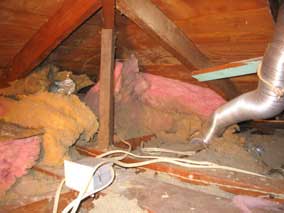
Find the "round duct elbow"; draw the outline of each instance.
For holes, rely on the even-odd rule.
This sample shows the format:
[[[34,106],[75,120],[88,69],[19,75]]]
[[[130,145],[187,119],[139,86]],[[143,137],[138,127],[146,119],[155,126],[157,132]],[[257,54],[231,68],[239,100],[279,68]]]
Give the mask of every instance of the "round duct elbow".
[[[263,58],[261,69],[259,71],[259,75],[260,79],[256,90],[244,94],[234,99],[217,109],[211,117],[209,121],[209,127],[203,136],[202,140],[204,143],[208,143],[216,136],[220,135],[229,126],[243,121],[257,119],[266,119],[275,116],[284,110],[284,57],[284,3],[279,10],[277,22],[275,28],[275,32],[271,43],[269,44],[267,49]]]

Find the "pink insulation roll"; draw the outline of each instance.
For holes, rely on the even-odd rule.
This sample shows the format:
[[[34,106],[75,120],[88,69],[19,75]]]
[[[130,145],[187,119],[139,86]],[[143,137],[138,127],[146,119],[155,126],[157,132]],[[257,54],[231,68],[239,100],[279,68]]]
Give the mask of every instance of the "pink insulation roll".
[[[159,76],[139,72],[138,63],[137,59],[132,55],[131,58],[124,63],[116,63],[114,74],[115,102],[125,103],[130,99],[137,99],[145,104],[161,110],[192,114],[196,114],[206,119],[221,105],[225,103],[225,101],[222,97],[212,90],[208,88],[204,88],[199,86]],[[85,98],[85,101],[97,114],[98,110],[99,84],[97,84],[88,92]]]
[[[41,139],[37,136],[33,137],[8,141],[0,142],[0,196],[4,194],[6,190],[7,190],[16,182],[16,178],[20,177],[26,174],[28,169],[32,167],[35,163],[39,156],[40,152],[40,145]]]

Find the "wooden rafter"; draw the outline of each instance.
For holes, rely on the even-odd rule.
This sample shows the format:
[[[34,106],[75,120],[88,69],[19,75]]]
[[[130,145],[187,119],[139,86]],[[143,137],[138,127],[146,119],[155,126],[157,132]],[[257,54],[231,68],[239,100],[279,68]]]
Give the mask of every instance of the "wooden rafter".
[[[212,66],[209,60],[195,45],[176,25],[149,0],[117,0],[117,6],[118,10],[124,14],[140,27],[144,30],[151,36],[157,40],[161,45],[171,53],[180,61],[187,67],[192,67],[192,65],[198,68],[206,68]]]
[[[210,61],[195,45],[163,12],[162,13],[158,7],[149,0],[117,0],[117,6],[118,10],[124,14],[152,37],[158,41],[161,45],[173,55],[186,67],[191,70],[193,65],[198,69],[203,69],[211,67],[213,65]],[[208,86],[215,90],[222,95],[228,100],[236,97],[238,93],[235,87],[229,79],[222,79],[217,81],[208,83]]]
[[[61,8],[42,26],[24,46],[18,54],[14,58],[12,63],[11,68],[6,74],[6,79],[10,81],[22,77],[29,72],[36,66],[42,62],[51,52],[57,46],[73,31],[89,17],[101,7],[101,0],[65,0]]]

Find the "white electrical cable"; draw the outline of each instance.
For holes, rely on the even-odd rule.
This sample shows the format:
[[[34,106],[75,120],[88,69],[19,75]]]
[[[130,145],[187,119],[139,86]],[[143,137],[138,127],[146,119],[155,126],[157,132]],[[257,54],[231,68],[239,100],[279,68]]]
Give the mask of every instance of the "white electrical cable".
[[[163,148],[151,147],[144,147],[144,142],[142,142],[140,148],[141,152],[146,153],[152,154],[163,153],[168,153],[184,156],[190,156],[196,154],[196,151],[180,151],[168,149]],[[124,140],[123,142],[125,142]]]
[[[226,166],[219,165],[211,162],[203,161],[197,161],[186,159],[170,157],[165,157],[146,155],[144,156],[136,155],[130,152],[131,146],[126,140],[120,139],[129,146],[129,151],[119,150],[115,150],[107,152],[97,156],[96,158],[104,158],[111,155],[117,154],[121,154],[121,156],[111,157],[113,158],[107,158],[107,160],[100,163],[95,166],[93,170],[92,174],[88,182],[84,188],[80,192],[76,199],[71,202],[62,212],[67,213],[72,209],[71,213],[76,213],[77,210],[82,200],[93,194],[94,194],[104,189],[110,185],[113,181],[115,177],[115,173],[113,168],[111,169],[112,177],[110,181],[106,184],[100,188],[90,193],[86,193],[87,190],[97,170],[102,166],[109,163],[112,163],[121,167],[127,168],[131,168],[143,166],[150,164],[157,163],[170,163],[175,165],[182,166],[187,168],[216,169],[220,169],[242,173],[256,176],[265,177],[267,176],[256,173],[244,170]],[[133,163],[125,163],[120,161],[127,157],[127,156],[131,156],[135,158],[145,159],[149,159],[141,162]],[[169,152],[174,154],[174,151]],[[57,213],[57,210],[52,212]],[[55,200],[58,202],[59,198]],[[58,206],[55,203],[54,206]],[[158,150],[159,148],[155,149]]]
[[[190,156],[196,154],[196,152],[194,151],[187,151],[185,152],[173,150],[161,148],[149,147],[143,148],[145,147],[141,148],[141,151],[144,153],[150,153],[148,154],[154,153],[152,154],[159,153],[169,153],[185,156]]]
[[[65,179],[63,179],[60,183],[58,188],[57,189],[54,200],[53,211],[53,213],[57,213],[59,200],[60,196],[60,193],[62,189],[64,182],[65,184]]]
[[[75,200],[75,202],[72,208],[72,209],[71,213],[76,213],[77,210],[82,200],[93,194],[97,193],[97,192],[101,191],[107,187],[113,182],[115,175],[113,167],[111,170],[112,174],[112,177],[108,183],[104,185],[100,188],[94,191],[89,193],[90,194],[86,194],[87,189],[88,189],[90,184],[93,179],[93,177],[98,169],[102,166],[106,164],[108,164],[112,162],[113,161],[105,161],[100,163],[94,168],[94,169],[92,174],[88,182],[84,188],[85,189],[81,190],[79,194]],[[68,212],[67,210],[66,213]],[[63,213],[65,213],[64,211]]]
[[[111,170],[111,177],[110,181],[98,189],[94,191],[92,191],[86,194],[87,189],[88,189],[92,179],[97,170],[102,166],[106,164],[110,163],[110,161],[103,161],[94,167],[93,172],[87,184],[79,193],[79,194],[75,200],[74,200],[66,206],[62,212],[63,213],[68,213],[72,208],[72,212],[76,212],[79,206],[81,201],[90,196],[96,193],[101,191],[110,185],[113,181],[115,177],[115,174],[113,168]],[[65,181],[65,179],[63,179],[60,184],[56,192],[55,198],[54,200],[53,213],[57,213],[60,194],[63,185]]]
[[[185,159],[169,157],[148,156],[141,156],[133,154],[133,153],[121,150],[115,150],[103,154],[98,156],[99,158],[105,157],[109,155],[116,154],[120,153],[129,155],[136,158],[140,158],[144,159],[146,158],[151,159],[151,160],[139,162],[137,163],[124,163],[116,160],[112,162],[116,164],[126,168],[143,166],[148,164],[159,163],[169,163],[189,168],[197,168],[216,169],[220,169],[237,172],[256,176],[265,177],[267,176],[265,176],[257,173],[244,170],[226,166],[219,165],[211,162],[201,161],[196,161]]]

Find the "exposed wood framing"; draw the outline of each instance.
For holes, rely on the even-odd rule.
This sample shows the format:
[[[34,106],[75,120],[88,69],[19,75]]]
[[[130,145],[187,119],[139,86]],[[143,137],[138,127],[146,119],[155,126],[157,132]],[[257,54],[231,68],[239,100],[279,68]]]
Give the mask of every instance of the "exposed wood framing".
[[[22,204],[22,206],[16,206],[18,207],[10,206],[4,207],[1,212],[17,213],[38,212],[45,213],[52,212],[53,204],[54,203],[54,199],[46,198],[40,200],[25,204]],[[58,212],[62,212],[67,205],[79,195],[76,191],[69,191],[67,192],[62,192],[60,196],[60,200],[58,208]],[[93,203],[92,205],[93,198],[87,198],[83,203],[81,208],[85,210],[91,210],[93,207]]]
[[[52,50],[74,30],[81,24],[90,16],[95,12],[101,7],[101,0],[65,0],[61,8],[41,27],[25,45],[21,50],[14,58],[11,67],[9,71],[6,75],[7,80],[14,80],[18,78],[23,76],[29,72],[43,60]]]
[[[101,52],[100,75],[99,111],[100,125],[98,139],[98,149],[107,149],[109,145],[113,143],[114,119],[114,103],[113,80],[114,56],[114,29],[102,29]]]
[[[114,63],[115,45],[114,31],[115,17],[115,0],[102,0],[103,10],[103,27],[101,35],[101,41],[100,74],[99,111],[100,122],[100,126],[98,140],[98,145],[97,145],[99,149],[107,149],[109,145],[113,143],[114,123],[114,99],[113,76]]]
[[[270,134],[268,135],[274,134],[274,132],[278,129],[284,129],[284,120],[251,120],[253,121],[244,122],[240,124],[240,128],[242,132],[243,131],[250,129],[254,129],[258,131],[259,133],[266,134]]]
[[[6,68],[2,67],[4,68],[0,68],[0,88],[3,88],[9,86],[8,83],[5,78],[5,74],[9,71],[9,68],[5,67]]]
[[[188,37],[165,15],[149,0],[117,0],[117,6],[118,10],[124,14],[150,35],[163,45],[163,47],[171,53],[187,67],[192,67],[193,64],[197,68],[206,68],[211,66],[209,59],[202,53]]]
[[[207,82],[208,87],[212,89],[222,96],[224,99],[229,100],[230,100],[238,96],[239,94],[239,93],[236,87],[233,82],[229,79],[218,79],[220,80],[216,80]]]
[[[253,176],[254,177],[240,175],[236,173],[232,176],[230,175],[226,175],[224,171],[216,171],[212,172],[208,171],[191,170],[166,164],[155,163],[140,167],[140,168],[153,170],[157,172],[165,173],[182,181],[185,182],[198,185],[213,185],[219,187],[221,190],[235,194],[249,195],[252,196],[264,196],[277,195],[275,194],[283,195],[284,189],[283,181],[268,179],[270,178],[265,179],[265,184],[263,184],[264,179],[259,177]],[[94,157],[103,153],[101,151],[94,149],[80,146],[76,146],[77,151],[81,154]],[[127,157],[122,162],[129,163],[137,163],[142,161]],[[282,202],[284,201],[282,196],[278,200]]]
[[[190,72],[182,65],[142,65],[142,71],[148,73],[165,77],[175,79],[186,82],[204,87],[208,87],[214,90],[215,91],[224,98],[224,99],[229,100],[239,95],[242,91],[238,91],[238,88],[236,88],[235,83],[230,80],[232,79],[224,79],[214,80],[206,82],[200,82],[193,78]]]
[[[169,18],[165,15],[149,0],[117,0],[117,6],[118,10],[124,14],[129,18],[152,37],[158,41],[161,45],[173,55],[190,70],[192,69],[192,65],[199,69],[204,69],[213,66],[213,65],[209,60],[195,45]],[[216,82],[212,82],[208,83],[209,87],[210,87],[218,92],[222,95],[228,100],[238,95],[237,91],[230,80],[224,79],[226,80],[220,80]]]
[[[114,27],[115,8],[115,0],[102,0],[103,12],[103,28],[108,29],[113,29]]]

